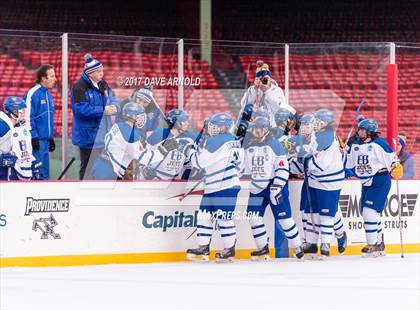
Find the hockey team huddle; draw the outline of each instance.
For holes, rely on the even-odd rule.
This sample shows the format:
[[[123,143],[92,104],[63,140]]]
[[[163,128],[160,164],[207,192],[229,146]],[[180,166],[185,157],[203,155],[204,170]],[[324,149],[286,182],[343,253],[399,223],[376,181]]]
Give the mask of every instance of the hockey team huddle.
[[[347,238],[339,207],[340,192],[347,177],[358,177],[362,184],[361,205],[367,244],[362,250],[364,256],[381,256],[385,249],[381,221],[381,216],[391,185],[391,177],[398,179],[402,174],[402,168],[396,155],[385,140],[378,136],[378,125],[375,120],[365,119],[359,122],[355,141],[349,146],[342,144],[336,135],[334,115],[331,110],[325,108],[298,117],[293,109],[281,99],[282,91],[276,85],[266,64],[260,64],[257,68],[255,83],[247,91],[242,101],[242,108],[236,121],[225,111],[207,117],[200,132],[196,133],[189,130],[189,115],[185,110],[173,109],[164,116],[164,125],[146,134],[148,118],[144,107],[132,98],[125,103],[117,120],[105,136],[103,151],[93,164],[92,175],[94,179],[123,179],[130,169],[136,179],[153,180],[196,179],[203,183],[204,193],[199,207],[196,235],[199,247],[187,250],[187,258],[209,260],[210,244],[215,230],[219,230],[225,248],[216,254],[216,261],[231,260],[235,257],[236,227],[233,218],[237,197],[241,187],[240,178],[248,178],[250,182],[247,212],[258,215],[249,219],[250,227],[257,249],[251,253],[251,258],[269,258],[269,242],[264,220],[264,214],[267,207],[271,208],[274,218],[280,225],[296,258],[313,257],[320,253],[321,257],[329,256],[332,239],[337,238],[338,250],[341,254],[346,250]],[[11,179],[32,178],[37,172],[38,164],[31,154],[30,135],[24,125],[25,102],[17,97],[8,97],[4,104],[4,113],[0,111],[0,179]],[[300,235],[292,215],[287,181],[291,175],[304,179],[301,191],[300,207],[304,236]],[[150,95],[150,89],[139,89],[137,96]]]

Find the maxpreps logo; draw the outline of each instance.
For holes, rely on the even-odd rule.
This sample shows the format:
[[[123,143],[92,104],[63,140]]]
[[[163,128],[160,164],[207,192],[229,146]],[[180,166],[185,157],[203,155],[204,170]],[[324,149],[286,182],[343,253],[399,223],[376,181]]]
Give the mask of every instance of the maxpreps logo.
[[[363,220],[357,219],[362,217],[360,208],[361,204],[360,198],[358,196],[344,195],[340,195],[340,199],[339,204],[344,218],[354,219],[354,221],[348,221],[348,229],[363,229]],[[398,199],[397,195],[393,194],[386,200],[383,214],[382,212],[384,228],[399,228],[398,211]],[[418,194],[400,194],[401,212],[401,217],[412,217],[417,203]],[[402,220],[402,227],[407,229],[407,220]]]
[[[195,211],[194,215],[187,215],[182,211],[180,212],[175,210],[174,214],[168,215],[161,215],[157,214],[153,211],[149,211],[144,214],[142,221],[142,224],[145,228],[150,229],[161,229],[164,233],[170,228],[195,227],[196,227],[197,223],[197,217],[198,211]]]
[[[31,197],[27,197],[26,205],[25,216],[28,216],[33,213],[52,212],[68,212],[70,204],[70,199],[35,199]]]

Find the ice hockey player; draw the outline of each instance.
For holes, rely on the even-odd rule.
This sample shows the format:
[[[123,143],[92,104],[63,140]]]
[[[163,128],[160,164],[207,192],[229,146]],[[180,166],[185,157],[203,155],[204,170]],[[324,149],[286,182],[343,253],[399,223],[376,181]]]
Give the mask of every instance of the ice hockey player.
[[[292,113],[288,110],[284,108],[279,108],[276,112],[274,116],[276,126],[272,129],[273,134],[275,138],[276,138],[281,142],[283,142],[288,137],[289,133],[294,125],[294,114]]]
[[[217,221],[217,226],[221,233],[221,237],[225,248],[220,252],[216,253],[216,261],[233,260],[235,255],[236,233],[236,228],[233,219],[237,196],[240,189],[239,173],[242,167],[243,155],[243,150],[240,146],[240,142],[236,138],[230,131],[233,125],[233,121],[230,115],[224,112],[220,112],[211,116],[207,126],[209,137],[204,143],[202,150],[198,151],[191,147],[187,153],[193,167],[204,169],[204,192],[199,209],[197,221],[197,232],[198,248],[190,249],[187,250],[187,258],[193,260],[199,257],[205,260],[208,260],[213,229],[213,219]]]
[[[306,243],[307,239],[315,241],[318,240],[319,232],[319,226],[317,226],[313,223],[311,215],[311,209],[309,204],[308,181],[307,175],[304,172],[308,165],[308,161],[314,153],[315,141],[315,137],[313,129],[313,123],[314,119],[313,115],[306,114],[300,118],[300,127],[297,135],[293,136],[288,140],[291,145],[293,145],[294,153],[292,157],[289,157],[290,170],[290,174],[301,175],[304,179],[301,191],[300,208],[305,241],[304,250],[310,251],[312,247],[315,251],[315,247],[310,243]],[[347,244],[347,237],[342,220],[341,210],[337,207],[337,211],[334,217],[334,232],[337,239],[338,251],[341,255],[345,251]]]
[[[308,197],[311,210],[312,226],[319,227],[321,243],[320,253],[322,257],[330,256],[330,246],[332,237],[334,230],[334,217],[338,210],[340,192],[344,181],[344,168],[342,156],[337,138],[335,133],[334,118],[333,113],[327,109],[320,109],[314,113],[313,127],[315,134],[315,146],[310,158],[307,162],[306,172],[308,177],[309,197]],[[316,234],[313,234],[314,238],[307,238],[307,247],[304,249],[306,254],[315,255],[318,251],[318,237],[315,241]]]
[[[151,149],[156,149],[162,142],[168,138],[175,138],[179,144],[180,147],[169,152],[165,158],[162,161],[149,166],[143,167],[141,170],[144,178],[149,180],[153,179],[164,180],[170,180],[178,178],[189,178],[183,173],[189,168],[189,163],[186,159],[183,149],[192,145],[195,144],[196,136],[193,132],[189,130],[189,116],[187,112],[177,109],[173,109],[166,114],[167,127],[157,129],[147,138],[147,142]]]
[[[385,139],[379,137],[378,129],[378,125],[375,120],[365,119],[358,123],[358,135],[359,139],[352,144],[347,156],[346,168],[353,169],[355,174],[360,180],[362,185],[361,202],[361,210],[363,218],[367,244],[362,250],[362,255],[375,257],[384,254],[385,246],[382,230],[381,219],[381,213],[384,209],[386,201],[391,185],[391,179],[390,174],[395,179],[400,178],[403,174],[403,169],[396,154],[392,150]]]
[[[147,119],[144,107],[139,104],[132,102],[125,104],[121,112],[121,120],[114,124],[105,137],[105,146],[104,150],[98,159],[96,159],[93,168],[93,175],[94,179],[98,179],[113,180],[122,179],[127,169],[128,164],[133,160],[137,161],[139,165],[149,165],[160,160],[172,150],[177,148],[178,145],[175,139],[166,139],[157,149],[157,151],[149,150],[143,146],[144,133],[144,129]]]
[[[5,99],[3,106],[4,112],[0,112],[0,180],[22,180],[27,181],[33,179],[41,179],[40,171],[41,163],[35,159],[32,153],[31,135],[25,123],[25,114],[26,104],[20,97],[10,96]]]
[[[252,214],[249,221],[251,226],[253,236],[256,242],[257,250],[250,253],[253,260],[260,258],[268,259],[269,255],[269,245],[263,218],[267,206],[270,206],[276,221],[278,221],[288,241],[289,247],[294,249],[295,255],[298,259],[303,258],[304,254],[297,226],[292,217],[288,189],[289,167],[286,153],[279,141],[271,135],[269,118],[264,117],[257,117],[251,127],[251,132],[253,136],[244,146],[245,152],[245,173],[251,175],[250,194],[248,202],[247,214]]]

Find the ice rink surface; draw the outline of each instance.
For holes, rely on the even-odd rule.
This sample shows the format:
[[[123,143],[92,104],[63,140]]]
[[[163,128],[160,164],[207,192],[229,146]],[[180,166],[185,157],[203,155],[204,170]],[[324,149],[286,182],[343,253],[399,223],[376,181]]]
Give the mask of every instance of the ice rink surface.
[[[0,309],[161,309],[328,309],[420,309],[420,254],[408,254],[403,260],[397,254],[379,258],[363,258],[356,256],[332,257],[327,261],[310,261],[300,262],[293,259],[274,260],[269,262],[253,262],[242,260],[223,264],[186,262],[153,264],[34,268],[8,268],[0,269]]]

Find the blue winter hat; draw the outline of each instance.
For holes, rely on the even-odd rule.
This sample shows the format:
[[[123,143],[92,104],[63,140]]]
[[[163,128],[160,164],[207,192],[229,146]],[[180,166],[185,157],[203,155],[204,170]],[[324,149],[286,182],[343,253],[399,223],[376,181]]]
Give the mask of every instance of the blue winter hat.
[[[400,145],[404,148],[406,145],[407,138],[405,134],[404,133],[400,133],[398,136],[398,140]]]
[[[86,54],[84,57],[86,62],[85,64],[84,73],[88,75],[89,74],[93,72],[98,70],[103,67],[102,63],[98,60],[93,58],[94,57],[90,54]]]

